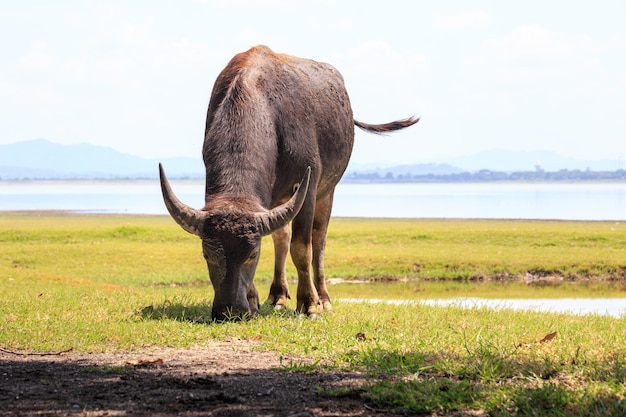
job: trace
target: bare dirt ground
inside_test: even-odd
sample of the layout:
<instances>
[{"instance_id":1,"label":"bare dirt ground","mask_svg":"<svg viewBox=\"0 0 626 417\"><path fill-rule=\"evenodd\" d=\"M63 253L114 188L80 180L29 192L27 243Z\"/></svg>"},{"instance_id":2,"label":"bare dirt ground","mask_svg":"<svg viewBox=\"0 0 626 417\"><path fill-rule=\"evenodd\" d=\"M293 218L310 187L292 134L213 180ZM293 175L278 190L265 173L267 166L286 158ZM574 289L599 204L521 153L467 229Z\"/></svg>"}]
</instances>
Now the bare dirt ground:
<instances>
[{"instance_id":1,"label":"bare dirt ground","mask_svg":"<svg viewBox=\"0 0 626 417\"><path fill-rule=\"evenodd\" d=\"M358 387L366 381L359 373L324 372L320 373L290 372L281 368L281 364L306 363L306 359L295 357L281 357L275 353L254 351L254 342L235 340L230 342L216 342L203 349L178 349L156 348L138 352L81 354L70 352L52 355L24 355L17 352L0 351L0 416L218 416L362 416L395 414L387 410L379 410L366 403L358 394ZM329 395L328 391L342 387L354 387L347 395Z\"/></svg>"}]
</instances>

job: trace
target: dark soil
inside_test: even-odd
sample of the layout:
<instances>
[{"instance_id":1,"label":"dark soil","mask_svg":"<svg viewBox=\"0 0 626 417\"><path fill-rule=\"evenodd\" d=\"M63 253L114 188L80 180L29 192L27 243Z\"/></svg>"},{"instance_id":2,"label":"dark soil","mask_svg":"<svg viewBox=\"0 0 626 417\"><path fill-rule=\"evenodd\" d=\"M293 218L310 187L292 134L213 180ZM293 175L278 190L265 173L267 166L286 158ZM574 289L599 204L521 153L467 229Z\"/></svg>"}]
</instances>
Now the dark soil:
<instances>
[{"instance_id":1,"label":"dark soil","mask_svg":"<svg viewBox=\"0 0 626 417\"><path fill-rule=\"evenodd\" d=\"M177 349L155 348L139 352L79 354L71 352L51 355L26 355L16 352L0 351L0 416L188 416L361 416L394 414L388 410L378 410L360 398L358 387L366 382L361 374L353 373L331 372L312 373L287 371L282 365L291 363L306 364L306 360L295 357L280 357L277 353L255 351L253 342L235 340L231 342L216 342L203 349ZM342 394L329 394L335 389L351 387Z\"/></svg>"}]
</instances>

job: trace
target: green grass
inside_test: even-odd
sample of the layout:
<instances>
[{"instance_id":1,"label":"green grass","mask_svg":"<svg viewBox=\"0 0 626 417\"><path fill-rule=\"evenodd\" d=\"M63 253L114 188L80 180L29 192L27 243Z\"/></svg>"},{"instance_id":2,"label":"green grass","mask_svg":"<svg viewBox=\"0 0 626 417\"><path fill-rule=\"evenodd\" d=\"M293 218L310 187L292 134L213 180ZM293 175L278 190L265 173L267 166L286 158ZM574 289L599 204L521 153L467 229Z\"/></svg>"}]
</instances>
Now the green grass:
<instances>
[{"instance_id":1,"label":"green grass","mask_svg":"<svg viewBox=\"0 0 626 417\"><path fill-rule=\"evenodd\" d=\"M462 220L378 220L374 222L364 219L340 219L332 222L328 238L330 242L327 258L329 265L338 263L343 277L409 277L413 278L471 280L490 278L508 279L529 273L539 276L556 275L570 279L595 278L624 278L626 274L626 224L611 222L585 222Z\"/></svg>"},{"instance_id":2,"label":"green grass","mask_svg":"<svg viewBox=\"0 0 626 417\"><path fill-rule=\"evenodd\" d=\"M554 276L571 280L624 280L626 276L626 224L611 222L476 221L333 219L330 226L326 256L326 269L329 277L375 280L408 278L412 279L472 281L493 279L512 280L528 276L539 277ZM187 284L206 280L206 271L198 239L181 231L168 217L80 216L37 217L31 216L0 216L0 255L5 268L7 262L16 269L38 268L50 273L80 277L84 274L83 261L90 257L89 281L99 282L150 285L175 282ZM269 236L264 242L256 279L260 282L270 280L273 272L273 249ZM295 278L295 269L289 261L288 273ZM37 251L29 250L35 244Z\"/></svg>"},{"instance_id":3,"label":"green grass","mask_svg":"<svg viewBox=\"0 0 626 417\"><path fill-rule=\"evenodd\" d=\"M261 316L246 322L215 324L210 319L212 294L198 239L183 232L169 218L112 216L0 216L0 347L27 352L46 352L70 349L80 352L123 351L158 347L202 347L212 340L251 339L261 349L313 358L312 364L284 363L290 371L319 372L334 368L365 373L367 384L354 393L377 406L428 414L480 409L493 416L624 415L626 390L626 319L476 308L350 304L335 302L333 314L324 314L320 320L306 320L287 310L277 313L264 305ZM331 297L432 298L455 296L622 296L626 258L626 226L613 223L473 221L368 220L334 219L328 236L327 271L333 277L399 280L410 277L410 282L331 285ZM528 285L515 282L529 273L536 276L547 274L588 282L581 285ZM260 295L267 296L272 267L271 242L266 241L258 273ZM507 278L507 283L480 282L478 278ZM555 339L541 343L545 335L557 331ZM329 395L347 395L340 390Z\"/></svg>"}]
</instances>

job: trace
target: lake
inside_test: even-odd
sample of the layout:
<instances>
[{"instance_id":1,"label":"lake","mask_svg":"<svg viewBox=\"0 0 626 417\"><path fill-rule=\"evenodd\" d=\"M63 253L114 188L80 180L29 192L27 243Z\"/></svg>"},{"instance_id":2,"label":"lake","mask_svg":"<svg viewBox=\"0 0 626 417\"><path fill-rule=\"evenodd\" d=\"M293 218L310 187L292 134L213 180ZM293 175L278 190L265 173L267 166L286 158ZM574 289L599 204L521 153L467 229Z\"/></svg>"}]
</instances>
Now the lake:
<instances>
[{"instance_id":1,"label":"lake","mask_svg":"<svg viewBox=\"0 0 626 417\"><path fill-rule=\"evenodd\" d=\"M380 184L342 183L337 187L334 202L333 217L460 218L594 220L626 220L626 183L514 183L450 183L438 184L416 183L386 183ZM66 210L80 212L146 214L167 214L160 192L158 180L124 180L120 181L0 181L0 210ZM195 208L200 208L203 204L204 182L199 180L173 180L172 187L181 200Z\"/></svg>"}]
</instances>

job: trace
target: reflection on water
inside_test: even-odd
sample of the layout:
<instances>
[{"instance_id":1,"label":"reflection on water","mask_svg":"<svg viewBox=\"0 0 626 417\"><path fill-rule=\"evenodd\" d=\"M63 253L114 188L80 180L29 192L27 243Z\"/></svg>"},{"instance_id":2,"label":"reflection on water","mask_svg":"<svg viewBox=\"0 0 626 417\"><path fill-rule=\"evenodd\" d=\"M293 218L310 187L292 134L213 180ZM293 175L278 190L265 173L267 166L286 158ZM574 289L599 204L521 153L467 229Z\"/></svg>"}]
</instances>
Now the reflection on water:
<instances>
[{"instance_id":1,"label":"reflection on water","mask_svg":"<svg viewBox=\"0 0 626 417\"><path fill-rule=\"evenodd\" d=\"M626 317L626 298L570 298L548 299L491 299L471 297L456 297L458 298L444 299L403 300L368 299L350 298L343 298L336 301L348 303L370 303L375 304L380 303L398 305L422 305L448 307L505 309L537 311L542 312L575 314L580 315L590 314L605 315L616 317Z\"/></svg>"}]
</instances>

